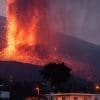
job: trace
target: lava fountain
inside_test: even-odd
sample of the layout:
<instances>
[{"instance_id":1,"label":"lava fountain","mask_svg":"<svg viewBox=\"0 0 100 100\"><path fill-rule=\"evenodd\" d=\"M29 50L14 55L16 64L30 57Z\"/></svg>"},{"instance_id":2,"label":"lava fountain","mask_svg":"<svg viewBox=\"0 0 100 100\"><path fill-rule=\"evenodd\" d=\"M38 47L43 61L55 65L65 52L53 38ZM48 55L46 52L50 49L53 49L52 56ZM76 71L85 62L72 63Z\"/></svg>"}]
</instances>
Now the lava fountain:
<instances>
[{"instance_id":1,"label":"lava fountain","mask_svg":"<svg viewBox=\"0 0 100 100\"><path fill-rule=\"evenodd\" d=\"M31 5L25 4L23 5L26 6L21 8L22 3L26 2L24 1L26 0L16 0L10 1L12 0L7 0L7 18L8 22L7 25L8 23L7 32L7 43L8 47L7 48L7 52L9 55L10 56L16 52L18 52L18 50L17 50L19 46L26 45L30 45L28 46L34 45L36 41L35 40L36 28L38 21L38 14L37 16L38 12L36 8L35 10L33 4L34 4L33 0L31 0ZM27 6L32 6L30 7ZM26 20L27 19L29 20Z\"/></svg>"},{"instance_id":2,"label":"lava fountain","mask_svg":"<svg viewBox=\"0 0 100 100\"><path fill-rule=\"evenodd\" d=\"M33 63L37 62L39 63L40 58L38 53L37 51L45 50L43 48L43 46L46 43L47 43L44 39L44 36L42 36L43 38L41 38L41 34L42 33L44 34L44 31L42 26L43 20L42 22L44 15L45 9L44 5L45 6L44 0L11 0L7 0L7 7L6 11L7 17L7 30L6 34L7 42L7 46L0 54L1 54L3 59L6 60L13 60L25 62L29 62ZM41 32L40 31L41 29L43 31ZM42 46L40 46L41 44Z\"/></svg>"}]
</instances>

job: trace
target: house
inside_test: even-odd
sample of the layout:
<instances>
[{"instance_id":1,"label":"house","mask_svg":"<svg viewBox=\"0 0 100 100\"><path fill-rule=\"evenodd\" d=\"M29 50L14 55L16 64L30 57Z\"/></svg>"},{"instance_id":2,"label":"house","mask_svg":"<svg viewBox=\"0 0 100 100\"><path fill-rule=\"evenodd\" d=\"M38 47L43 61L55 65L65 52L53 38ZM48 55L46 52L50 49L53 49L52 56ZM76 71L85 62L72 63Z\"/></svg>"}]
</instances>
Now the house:
<instances>
[{"instance_id":1,"label":"house","mask_svg":"<svg viewBox=\"0 0 100 100\"><path fill-rule=\"evenodd\" d=\"M47 99L48 100L100 100L100 94L96 94L84 93L60 93L56 94L50 93L52 94L47 94L45 95Z\"/></svg>"},{"instance_id":2,"label":"house","mask_svg":"<svg viewBox=\"0 0 100 100\"><path fill-rule=\"evenodd\" d=\"M5 86L0 84L0 100L2 99L6 100L10 99L10 91L8 90L6 90Z\"/></svg>"},{"instance_id":3,"label":"house","mask_svg":"<svg viewBox=\"0 0 100 100\"><path fill-rule=\"evenodd\" d=\"M8 91L0 91L0 100L3 99L5 100L6 98L7 100L10 99L10 92Z\"/></svg>"}]
</instances>

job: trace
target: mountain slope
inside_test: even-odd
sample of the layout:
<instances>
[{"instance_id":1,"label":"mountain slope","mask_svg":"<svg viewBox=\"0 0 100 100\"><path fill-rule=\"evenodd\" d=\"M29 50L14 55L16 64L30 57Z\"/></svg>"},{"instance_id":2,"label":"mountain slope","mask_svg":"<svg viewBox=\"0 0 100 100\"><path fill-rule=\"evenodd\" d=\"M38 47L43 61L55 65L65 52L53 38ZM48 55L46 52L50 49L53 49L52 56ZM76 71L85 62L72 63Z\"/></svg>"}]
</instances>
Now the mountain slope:
<instances>
[{"instance_id":1,"label":"mountain slope","mask_svg":"<svg viewBox=\"0 0 100 100\"><path fill-rule=\"evenodd\" d=\"M60 47L59 51L63 57L67 59L70 66L71 64L72 68L74 71L76 75L81 75L79 76L84 77L89 80L93 80L100 81L100 76L99 72L100 68L99 65L100 67L100 60L99 62L100 54L100 46L95 45L84 41L74 37L60 34L58 36L59 41L60 39L59 45L60 43Z\"/></svg>"},{"instance_id":2,"label":"mountain slope","mask_svg":"<svg viewBox=\"0 0 100 100\"><path fill-rule=\"evenodd\" d=\"M19 81L23 81L21 82L26 81L40 81L41 79L41 77L39 71L40 70L39 66L29 64L16 62L1 61L0 62L0 78L2 78L7 79L7 80L11 78L16 81L16 80Z\"/></svg>"},{"instance_id":3,"label":"mountain slope","mask_svg":"<svg viewBox=\"0 0 100 100\"><path fill-rule=\"evenodd\" d=\"M100 72L99 74L100 66L100 60L99 62L100 56L100 46L95 45L84 41L80 39L70 36L60 33L50 33L51 37L49 40L50 41L50 45L49 50L50 48L52 52L56 46L58 46L56 50L57 51L54 51L55 54L61 58L59 59L63 61L67 64L72 68L73 74L75 74L75 75L83 78L88 80L95 81L99 82L100 80ZM31 78L32 68L30 68L35 66L30 66L28 70L28 68L25 69L25 66L23 66L15 64L16 65L15 70L13 66L12 68L13 63L12 65L8 67L8 63L6 66L5 64L1 66L2 63L0 63L0 76L2 76L3 78L5 72L9 73L10 74L6 76L8 76L13 73L13 69L14 70L16 74L20 72L19 76L20 74L21 76L21 72L23 72L23 68L25 70L27 70L27 74L26 71L22 75L24 81L24 74L26 74L28 75L28 78L25 79ZM6 45L4 41L5 41L5 27L4 27L6 24L6 18L2 17L0 17L0 50L2 50L5 46ZM37 49L35 50L38 50L39 54L42 56L45 55L44 52L43 51L41 52L39 48L41 48L41 46L37 46ZM16 73L17 69L19 71ZM47 50L46 48L45 52ZM41 53L43 53L44 54L40 54ZM55 40L54 42L52 41ZM15 77L17 78L16 75ZM27 64L26 66L28 66ZM20 66L22 67L19 67Z\"/></svg>"}]
</instances>

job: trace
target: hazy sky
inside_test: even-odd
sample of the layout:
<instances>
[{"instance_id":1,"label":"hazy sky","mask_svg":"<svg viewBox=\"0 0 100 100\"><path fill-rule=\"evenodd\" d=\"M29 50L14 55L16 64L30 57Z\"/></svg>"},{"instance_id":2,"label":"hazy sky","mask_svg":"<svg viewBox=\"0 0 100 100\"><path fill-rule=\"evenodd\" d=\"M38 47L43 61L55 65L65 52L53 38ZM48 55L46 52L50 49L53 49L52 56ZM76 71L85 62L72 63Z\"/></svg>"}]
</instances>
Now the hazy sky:
<instances>
[{"instance_id":1,"label":"hazy sky","mask_svg":"<svg viewBox=\"0 0 100 100\"><path fill-rule=\"evenodd\" d=\"M0 16L5 16L5 12L6 14L5 9L5 0L0 0Z\"/></svg>"},{"instance_id":2,"label":"hazy sky","mask_svg":"<svg viewBox=\"0 0 100 100\"><path fill-rule=\"evenodd\" d=\"M81 38L85 40L93 43L98 44L100 45L100 0L50 0L53 1L52 6L54 6L50 8L52 8L52 13L54 13L54 15L58 16L58 15L64 19L62 23L60 19L62 18L55 18L56 23L58 23L55 25L58 25L58 29L57 30L61 29L59 28L61 27L59 26L61 23L65 25L63 25L64 27L60 30L65 30L65 33L73 36Z\"/></svg>"},{"instance_id":3,"label":"hazy sky","mask_svg":"<svg viewBox=\"0 0 100 100\"><path fill-rule=\"evenodd\" d=\"M49 4L50 3L51 4L50 7L50 12L48 12L52 15L50 16L52 20L53 21L49 21L53 24L55 24L56 27L51 27L52 30L63 32L64 30L64 33L70 35L81 38L82 39L93 43L98 44L100 45L100 38L99 40L100 36L100 0L50 0ZM6 0L0 0L0 15L5 16L5 5L4 1Z\"/></svg>"}]
</instances>

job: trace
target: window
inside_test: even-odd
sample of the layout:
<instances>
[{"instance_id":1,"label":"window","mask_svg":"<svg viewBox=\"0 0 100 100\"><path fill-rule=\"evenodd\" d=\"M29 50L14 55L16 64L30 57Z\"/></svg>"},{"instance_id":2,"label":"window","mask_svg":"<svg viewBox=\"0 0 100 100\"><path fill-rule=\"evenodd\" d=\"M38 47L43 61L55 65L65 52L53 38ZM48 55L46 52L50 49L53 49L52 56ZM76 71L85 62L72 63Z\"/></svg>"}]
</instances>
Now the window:
<instances>
[{"instance_id":1,"label":"window","mask_svg":"<svg viewBox=\"0 0 100 100\"><path fill-rule=\"evenodd\" d=\"M86 97L85 95L84 100L87 100L87 96Z\"/></svg>"},{"instance_id":2,"label":"window","mask_svg":"<svg viewBox=\"0 0 100 100\"><path fill-rule=\"evenodd\" d=\"M78 100L78 97L74 97L74 100Z\"/></svg>"},{"instance_id":3,"label":"window","mask_svg":"<svg viewBox=\"0 0 100 100\"><path fill-rule=\"evenodd\" d=\"M62 100L66 100L66 97L64 96L62 96Z\"/></svg>"}]
</instances>

